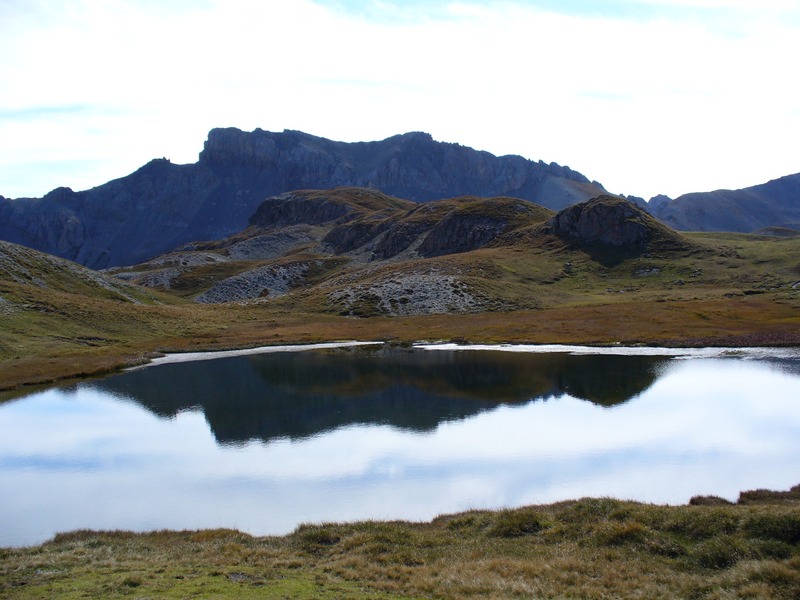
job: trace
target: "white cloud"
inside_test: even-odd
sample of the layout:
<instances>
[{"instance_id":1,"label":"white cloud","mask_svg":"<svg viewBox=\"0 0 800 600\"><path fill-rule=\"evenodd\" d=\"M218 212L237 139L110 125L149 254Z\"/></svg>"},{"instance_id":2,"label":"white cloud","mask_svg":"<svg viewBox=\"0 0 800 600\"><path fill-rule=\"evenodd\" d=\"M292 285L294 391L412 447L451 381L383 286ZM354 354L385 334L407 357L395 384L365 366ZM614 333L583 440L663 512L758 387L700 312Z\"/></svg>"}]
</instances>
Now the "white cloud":
<instances>
[{"instance_id":1,"label":"white cloud","mask_svg":"<svg viewBox=\"0 0 800 600\"><path fill-rule=\"evenodd\" d=\"M754 3L741 0L706 0L701 7L726 10L734 16L712 22L678 12L637 19L556 13L523 3L445 3L427 11L400 10L396 4L370 3L369 18L331 3L233 0L200 4L86 0L72 3L9 4L0 9L0 19L15 25L0 43L1 55L14 57L0 66L0 192L6 196L38 195L60 184L82 189L128 173L153 157L166 156L177 162L194 162L209 128L223 126L277 130L289 128L346 141L372 140L411 130L424 130L441 140L570 165L614 191L646 196L750 185L800 170L791 147L800 130L800 99L790 66L800 47L794 20L774 16L792 5L776 0L752 19ZM14 172L32 173L35 162L60 159L88 165L65 180L60 172L21 182ZM684 1L632 0L638 4L682 8ZM86 110L57 110L79 106Z\"/></svg>"}]
</instances>

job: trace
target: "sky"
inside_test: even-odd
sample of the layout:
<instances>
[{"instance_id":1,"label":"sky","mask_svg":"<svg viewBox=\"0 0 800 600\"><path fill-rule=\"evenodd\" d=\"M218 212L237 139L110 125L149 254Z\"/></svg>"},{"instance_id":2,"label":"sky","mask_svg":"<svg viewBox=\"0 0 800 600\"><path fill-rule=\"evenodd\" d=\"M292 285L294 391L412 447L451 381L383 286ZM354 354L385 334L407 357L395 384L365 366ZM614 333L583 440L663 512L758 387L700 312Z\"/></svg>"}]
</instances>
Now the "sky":
<instances>
[{"instance_id":1,"label":"sky","mask_svg":"<svg viewBox=\"0 0 800 600\"><path fill-rule=\"evenodd\" d=\"M40 196L60 185L81 191L129 174L153 158L167 157L174 163L195 163L210 129L217 127L279 131L290 129L345 142L378 140L407 131L425 131L439 141L457 143L498 155L513 154L569 166L615 193L644 197L746 187L800 171L800 78L796 75L800 47L800 0L409 0L0 0L0 195L10 198Z\"/></svg>"}]
</instances>

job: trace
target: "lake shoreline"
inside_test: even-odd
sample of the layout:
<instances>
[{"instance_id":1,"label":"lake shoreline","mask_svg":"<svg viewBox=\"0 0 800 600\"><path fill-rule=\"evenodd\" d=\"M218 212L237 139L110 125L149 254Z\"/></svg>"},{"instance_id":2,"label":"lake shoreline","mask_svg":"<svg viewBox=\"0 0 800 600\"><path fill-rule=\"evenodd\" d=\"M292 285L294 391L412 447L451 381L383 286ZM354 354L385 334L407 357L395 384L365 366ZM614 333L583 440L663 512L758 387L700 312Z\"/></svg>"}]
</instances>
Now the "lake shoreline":
<instances>
[{"instance_id":1,"label":"lake shoreline","mask_svg":"<svg viewBox=\"0 0 800 600\"><path fill-rule=\"evenodd\" d=\"M296 352L331 349L360 348L372 346L399 347L431 351L486 351L532 353L560 353L594 355L688 357L712 358L725 357L800 358L800 346L716 346L708 347L680 346L610 345L545 344L504 343L488 344L474 343L432 342L422 341L409 344L378 341L360 341L348 340L305 344L286 344L236 348L224 350L172 352L150 358L142 364L122 369L128 371L168 364L221 359L235 357L273 353Z\"/></svg>"},{"instance_id":2,"label":"lake shoreline","mask_svg":"<svg viewBox=\"0 0 800 600\"><path fill-rule=\"evenodd\" d=\"M262 305L187 306L128 306L108 301L95 301L91 307L70 304L59 311L39 311L15 324L10 322L7 338L0 340L0 392L13 390L15 396L39 386L100 376L138 365L168 353L227 350L291 344L326 343L337 340L374 341L409 344L425 340L464 343L580 344L594 346L735 347L750 346L767 347L800 346L800 324L795 303L766 294L727 298L645 302L618 297L599 303L589 299L585 305L567 305L518 311L360 318L324 313L291 312L276 306Z\"/></svg>"},{"instance_id":3,"label":"lake shoreline","mask_svg":"<svg viewBox=\"0 0 800 600\"><path fill-rule=\"evenodd\" d=\"M310 339L276 340L274 344L252 343L189 343L146 351L132 355L124 352L124 348L113 349L99 356L95 353L78 355L69 354L38 358L34 356L27 359L23 370L15 370L11 361L7 361L11 368L0 370L0 402L55 385L102 377L127 370L160 364L169 361L193 360L185 357L191 355L215 355L221 352L230 355L257 353L279 347L304 348L308 346L347 344L390 344L402 346L452 344L459 346L498 346L508 345L531 346L578 346L595 349L619 348L646 349L658 348L680 350L715 348L731 350L746 348L800 348L800 332L785 331L780 333L770 332L699 338L673 338L645 341L635 338L626 340L599 342L588 337L570 336L565 343L547 340L538 340L536 336L527 336L514 339L512 335L504 341L497 341L492 334L473 338L454 336L428 340L384 335L379 339L351 338L346 341L314 336Z\"/></svg>"}]
</instances>

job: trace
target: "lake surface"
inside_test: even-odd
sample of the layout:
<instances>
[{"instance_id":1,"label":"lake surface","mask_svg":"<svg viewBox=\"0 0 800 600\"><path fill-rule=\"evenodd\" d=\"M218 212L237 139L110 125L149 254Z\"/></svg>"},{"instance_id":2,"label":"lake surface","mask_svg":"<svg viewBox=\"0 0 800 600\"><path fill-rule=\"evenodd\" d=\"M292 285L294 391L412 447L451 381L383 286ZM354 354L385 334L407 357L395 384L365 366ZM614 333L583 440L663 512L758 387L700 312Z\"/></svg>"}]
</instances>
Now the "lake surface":
<instances>
[{"instance_id":1,"label":"lake surface","mask_svg":"<svg viewBox=\"0 0 800 600\"><path fill-rule=\"evenodd\" d=\"M32 394L0 405L0 547L40 543L58 532L81 528L142 530L229 527L260 535L287 533L303 522L391 519L428 520L439 514L478 508L500 508L589 496L609 496L661 503L684 503L696 494L714 494L735 500L741 490L759 488L786 489L800 482L800 349L688 350L542 347L464 348L442 346L399 349L379 345L243 355L192 362L174 362Z\"/></svg>"}]
</instances>

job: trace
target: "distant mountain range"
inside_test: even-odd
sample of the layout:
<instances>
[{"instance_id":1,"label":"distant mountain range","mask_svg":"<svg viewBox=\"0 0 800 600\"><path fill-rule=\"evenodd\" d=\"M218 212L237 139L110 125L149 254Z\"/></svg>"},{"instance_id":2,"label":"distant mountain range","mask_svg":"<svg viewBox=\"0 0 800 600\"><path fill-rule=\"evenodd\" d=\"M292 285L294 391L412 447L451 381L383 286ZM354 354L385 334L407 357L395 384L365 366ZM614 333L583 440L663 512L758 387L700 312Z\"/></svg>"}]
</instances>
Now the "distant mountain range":
<instances>
[{"instance_id":1,"label":"distant mountain range","mask_svg":"<svg viewBox=\"0 0 800 600\"><path fill-rule=\"evenodd\" d=\"M249 133L230 128L211 130L197 163L177 166L166 159L155 159L128 176L79 193L61 187L40 198L0 199L0 238L96 268L131 265L169 251L189 242L215 240L240 232L265 199L288 191L353 186L368 188L418 203L466 195L485 197L510 196L530 201L555 211L606 193L602 185L568 168L554 163L535 162L519 156L497 156L452 143L436 142L426 133L409 133L374 142L342 143L294 131L275 133L258 130ZM800 229L800 173L745 190L691 194L672 200L662 196L648 202L632 199L663 221L679 229L751 232L766 227Z\"/></svg>"},{"instance_id":2,"label":"distant mountain range","mask_svg":"<svg viewBox=\"0 0 800 600\"><path fill-rule=\"evenodd\" d=\"M800 231L800 174L793 174L759 185L738 190L719 190L710 192L685 194L672 201L664 196L656 196L649 201L648 209L653 215L674 228L687 231L717 231L773 233L780 234L780 229Z\"/></svg>"}]
</instances>

